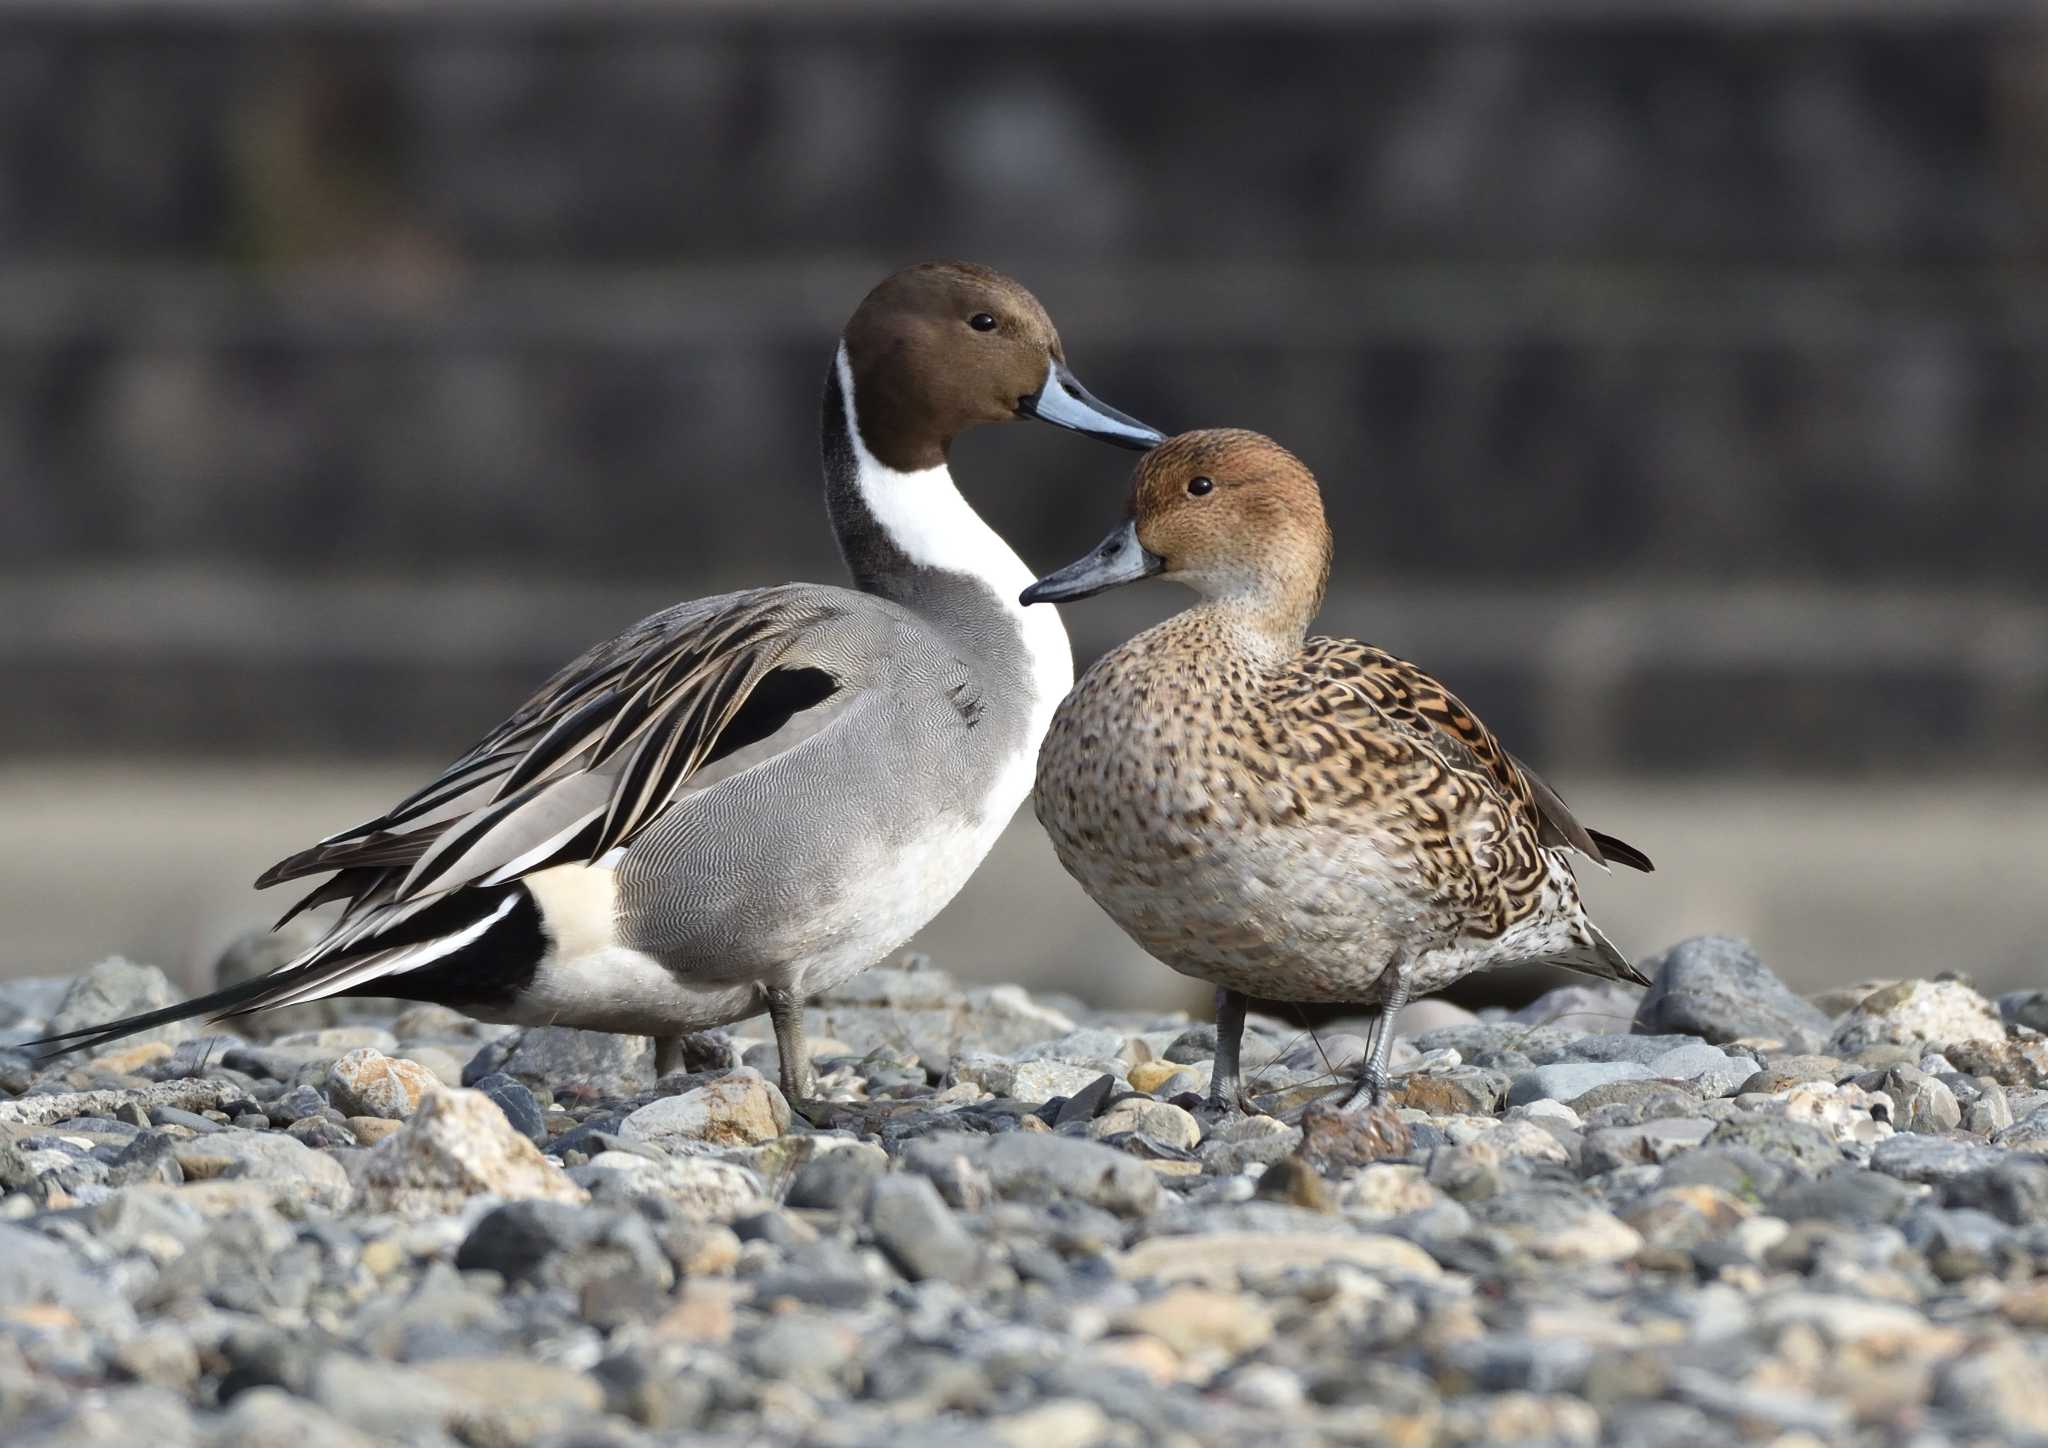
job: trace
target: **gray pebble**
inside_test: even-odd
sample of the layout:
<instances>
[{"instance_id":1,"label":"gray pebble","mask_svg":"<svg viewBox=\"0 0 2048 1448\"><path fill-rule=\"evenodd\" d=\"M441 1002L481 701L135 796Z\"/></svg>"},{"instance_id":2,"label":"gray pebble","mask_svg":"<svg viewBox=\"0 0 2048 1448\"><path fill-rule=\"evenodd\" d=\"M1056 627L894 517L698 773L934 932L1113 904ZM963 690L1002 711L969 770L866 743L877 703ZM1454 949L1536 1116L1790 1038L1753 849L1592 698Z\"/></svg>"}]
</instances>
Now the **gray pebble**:
<instances>
[{"instance_id":1,"label":"gray pebble","mask_svg":"<svg viewBox=\"0 0 2048 1448\"><path fill-rule=\"evenodd\" d=\"M840 1210L859 1206L866 1201L871 1187L886 1170L886 1163L865 1151L835 1150L816 1156L802 1166L793 1179L785 1199L789 1207Z\"/></svg>"},{"instance_id":2,"label":"gray pebble","mask_svg":"<svg viewBox=\"0 0 2048 1448\"><path fill-rule=\"evenodd\" d=\"M545 1119L534 1093L521 1081L504 1072L493 1072L475 1081L475 1087L496 1104L514 1130L537 1144L546 1141Z\"/></svg>"},{"instance_id":3,"label":"gray pebble","mask_svg":"<svg viewBox=\"0 0 2048 1448\"><path fill-rule=\"evenodd\" d=\"M1680 1031L1720 1044L1748 1037L1777 1038L1793 1051L1815 1049L1828 1038L1832 1024L1829 1016L1788 989L1745 941L1728 936L1703 936L1684 941L1642 966L1654 982L1637 1007L1635 1029L1649 1033Z\"/></svg>"},{"instance_id":4,"label":"gray pebble","mask_svg":"<svg viewBox=\"0 0 2048 1448\"><path fill-rule=\"evenodd\" d=\"M1566 1063L1536 1067L1515 1076L1509 1090L1506 1104L1513 1106L1546 1099L1569 1102L1597 1088L1618 1082L1653 1078L1655 1074L1642 1064L1632 1061Z\"/></svg>"},{"instance_id":5,"label":"gray pebble","mask_svg":"<svg viewBox=\"0 0 2048 1448\"><path fill-rule=\"evenodd\" d=\"M874 1239L903 1274L912 1281L935 1279L957 1283L970 1282L979 1271L982 1255L980 1245L968 1234L928 1179L912 1175L884 1176L873 1183L867 1207L867 1225Z\"/></svg>"},{"instance_id":6,"label":"gray pebble","mask_svg":"<svg viewBox=\"0 0 2048 1448\"><path fill-rule=\"evenodd\" d=\"M1725 1097L1740 1088L1755 1072L1756 1062L1748 1056L1733 1056L1717 1047L1700 1042L1690 1042L1655 1057L1648 1064L1653 1075L1662 1078L1687 1081L1705 1098Z\"/></svg>"},{"instance_id":7,"label":"gray pebble","mask_svg":"<svg viewBox=\"0 0 2048 1448\"><path fill-rule=\"evenodd\" d=\"M1396 1078L1401 1157L1303 1160L1301 1129L1274 1116L1190 1117L1128 1091L1122 1053L1211 1059L1214 1032L1173 1014L1109 1013L913 970L871 973L810 1012L815 1037L841 1039L828 1135L795 1117L782 1135L650 1145L620 1139L620 1122L701 1082L686 1072L654 1087L638 1070L643 1045L564 1033L508 1032L470 1060L504 1151L554 1150L503 1179L562 1199L502 1200L455 1191L396 1210L319 1085L341 1050L403 1038L444 1079L486 1030L436 1010L350 1004L353 1022L205 1055L146 1090L77 1093L56 1073L6 1107L0 1154L0 1436L32 1442L114 1442L127 1412L168 1448L362 1448L379 1441L640 1448L662 1441L870 1444L1380 1441L1688 1444L1756 1433L1838 1440L1876 1420L1911 1423L1915 1443L2025 1440L2044 1341L2037 1291L2048 1243L2048 1093L2030 1083L2032 1037L1976 1046L1876 1043L1849 1062L1729 1048L1664 1017L1623 1033L1601 988L1561 993L1521 1020L1457 1016L1423 1038L1446 1055ZM1262 1102L1289 1114L1363 1043L1341 1020L1315 1042L1268 1020L1247 1045ZM952 1070L1062 1082L1028 1104L942 1089ZM520 1051L554 1073L522 1078L505 1069ZM153 1101L222 1106L238 1125Z\"/></svg>"},{"instance_id":8,"label":"gray pebble","mask_svg":"<svg viewBox=\"0 0 2048 1448\"><path fill-rule=\"evenodd\" d=\"M1989 1146L1965 1140L1901 1133L1879 1143L1871 1153L1870 1164L1875 1171L1910 1182L1945 1185L1995 1166L2005 1159L2003 1155Z\"/></svg>"},{"instance_id":9,"label":"gray pebble","mask_svg":"<svg viewBox=\"0 0 2048 1448\"><path fill-rule=\"evenodd\" d=\"M500 1071L524 1082L545 1087L559 1094L564 1087L574 1086L605 1093L644 1091L654 1084L653 1047L650 1038L540 1026L518 1033L500 1060L472 1078L471 1069L487 1064L486 1052L479 1052L464 1069L465 1083Z\"/></svg>"}]
</instances>

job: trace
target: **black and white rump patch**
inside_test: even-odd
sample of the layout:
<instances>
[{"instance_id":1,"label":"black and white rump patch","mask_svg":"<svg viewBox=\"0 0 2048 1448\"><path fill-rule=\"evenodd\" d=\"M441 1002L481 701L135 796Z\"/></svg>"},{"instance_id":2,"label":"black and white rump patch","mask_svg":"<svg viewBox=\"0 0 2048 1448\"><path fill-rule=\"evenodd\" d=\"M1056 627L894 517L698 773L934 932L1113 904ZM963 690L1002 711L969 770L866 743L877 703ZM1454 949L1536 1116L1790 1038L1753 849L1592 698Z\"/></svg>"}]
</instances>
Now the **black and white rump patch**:
<instances>
[{"instance_id":1,"label":"black and white rump patch","mask_svg":"<svg viewBox=\"0 0 2048 1448\"><path fill-rule=\"evenodd\" d=\"M339 995L379 996L474 1008L510 1004L530 984L549 945L540 909L523 883L503 887L457 891L414 913L359 951L320 954L267 975L169 1007L25 1043L42 1057L93 1049L130 1034L198 1016L220 1022L267 1009Z\"/></svg>"}]
</instances>

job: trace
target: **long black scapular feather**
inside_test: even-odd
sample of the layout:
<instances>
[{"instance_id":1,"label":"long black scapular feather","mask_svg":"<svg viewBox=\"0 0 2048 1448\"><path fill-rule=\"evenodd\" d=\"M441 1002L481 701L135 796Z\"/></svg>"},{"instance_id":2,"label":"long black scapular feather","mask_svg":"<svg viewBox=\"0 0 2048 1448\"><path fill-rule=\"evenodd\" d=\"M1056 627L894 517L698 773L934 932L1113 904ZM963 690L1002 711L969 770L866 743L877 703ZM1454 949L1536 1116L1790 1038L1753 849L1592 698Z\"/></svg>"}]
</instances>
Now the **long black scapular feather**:
<instances>
[{"instance_id":1,"label":"long black scapular feather","mask_svg":"<svg viewBox=\"0 0 2048 1448\"><path fill-rule=\"evenodd\" d=\"M1649 856L1630 844L1604 832L1589 829L1588 834L1599 848L1602 859L1607 863L1618 864L1646 873L1653 872L1655 867Z\"/></svg>"}]
</instances>

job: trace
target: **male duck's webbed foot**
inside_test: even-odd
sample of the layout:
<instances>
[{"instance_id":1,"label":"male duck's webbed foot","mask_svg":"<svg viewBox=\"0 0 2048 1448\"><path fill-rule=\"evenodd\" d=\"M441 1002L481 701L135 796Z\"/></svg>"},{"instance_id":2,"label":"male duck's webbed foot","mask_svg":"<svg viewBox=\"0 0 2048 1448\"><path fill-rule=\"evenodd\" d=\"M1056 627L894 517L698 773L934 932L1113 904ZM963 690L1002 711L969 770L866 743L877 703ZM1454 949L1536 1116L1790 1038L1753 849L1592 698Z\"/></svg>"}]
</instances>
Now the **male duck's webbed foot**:
<instances>
[{"instance_id":1,"label":"male duck's webbed foot","mask_svg":"<svg viewBox=\"0 0 2048 1448\"><path fill-rule=\"evenodd\" d=\"M1408 1002L1411 994L1408 971L1404 963L1388 966L1389 980L1377 1013L1370 1028L1367 1054L1360 1070L1359 1085L1344 1105L1344 1110L1364 1110L1378 1105L1383 1101L1390 1083L1389 1065L1396 1021Z\"/></svg>"},{"instance_id":2,"label":"male duck's webbed foot","mask_svg":"<svg viewBox=\"0 0 2048 1448\"><path fill-rule=\"evenodd\" d=\"M803 997L795 991L764 987L762 992L776 1039L779 1069L779 1087L793 1112L815 1122L813 1112L819 1108L829 1108L830 1103L819 1101L816 1076L811 1064L803 1027Z\"/></svg>"}]
</instances>

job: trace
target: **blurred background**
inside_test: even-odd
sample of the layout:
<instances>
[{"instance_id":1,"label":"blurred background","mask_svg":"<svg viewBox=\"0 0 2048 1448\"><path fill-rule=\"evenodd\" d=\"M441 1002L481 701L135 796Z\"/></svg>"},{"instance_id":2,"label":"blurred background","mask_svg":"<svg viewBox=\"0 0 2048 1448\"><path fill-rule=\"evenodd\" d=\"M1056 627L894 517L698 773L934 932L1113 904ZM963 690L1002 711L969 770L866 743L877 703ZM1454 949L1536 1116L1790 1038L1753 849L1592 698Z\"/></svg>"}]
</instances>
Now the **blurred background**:
<instances>
[{"instance_id":1,"label":"blurred background","mask_svg":"<svg viewBox=\"0 0 2048 1448\"><path fill-rule=\"evenodd\" d=\"M1451 683L1594 823L1650 851L1660 873L1589 881L1595 913L1638 956L1705 929L1745 934L1799 987L1958 968L1992 989L2039 983L2048 948L2048 22L2018 0L1724 0L1334 4L1334 0L1051 0L997 4L524 0L0 0L0 973L62 974L117 950L198 981L224 942L283 908L246 885L272 859L376 812L468 745L568 656L667 601L742 585L841 575L818 500L817 393L840 324L885 271L949 254L1009 270L1047 302L1078 372L1102 398L1169 429L1233 423L1275 433L1320 472L1339 541L1325 627L1413 656ZM1191 995L1121 938L1059 871L1028 813L924 945L960 977L1072 987L1106 1003ZM954 456L965 490L1034 566L1063 564L1097 539L1120 505L1130 458L1042 427L981 429ZM1180 603L1169 589L1128 591L1067 611L1082 662Z\"/></svg>"}]
</instances>

